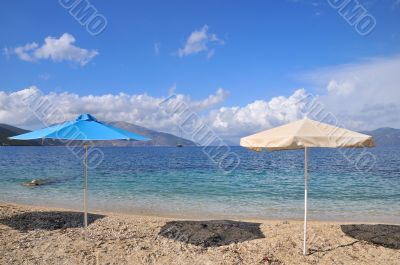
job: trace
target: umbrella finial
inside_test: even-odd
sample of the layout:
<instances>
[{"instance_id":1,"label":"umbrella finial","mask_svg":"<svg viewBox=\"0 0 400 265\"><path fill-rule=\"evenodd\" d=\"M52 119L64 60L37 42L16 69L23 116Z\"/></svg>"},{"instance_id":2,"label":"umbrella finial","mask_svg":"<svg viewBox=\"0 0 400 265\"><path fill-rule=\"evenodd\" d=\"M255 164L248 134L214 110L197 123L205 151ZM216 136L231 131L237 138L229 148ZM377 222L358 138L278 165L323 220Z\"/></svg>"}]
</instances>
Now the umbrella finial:
<instances>
[{"instance_id":1,"label":"umbrella finial","mask_svg":"<svg viewBox=\"0 0 400 265\"><path fill-rule=\"evenodd\" d=\"M97 121L97 119L95 117L90 114L81 114L81 116L80 114L76 120L78 121L80 120L89 121Z\"/></svg>"}]
</instances>

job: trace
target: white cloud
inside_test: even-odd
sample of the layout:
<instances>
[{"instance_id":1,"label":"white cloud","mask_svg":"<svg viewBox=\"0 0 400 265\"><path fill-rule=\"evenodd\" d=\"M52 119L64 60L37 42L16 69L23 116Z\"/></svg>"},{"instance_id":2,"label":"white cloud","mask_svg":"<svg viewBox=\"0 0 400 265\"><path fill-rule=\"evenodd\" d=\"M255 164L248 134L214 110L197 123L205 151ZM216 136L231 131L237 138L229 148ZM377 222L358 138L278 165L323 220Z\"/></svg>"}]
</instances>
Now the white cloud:
<instances>
[{"instance_id":1,"label":"white cloud","mask_svg":"<svg viewBox=\"0 0 400 265\"><path fill-rule=\"evenodd\" d=\"M202 52L207 52L207 58L211 58L215 53L215 49L210 49L209 46L218 44L219 45L223 45L225 42L219 39L216 34L209 33L208 30L209 29L207 25L204 25L201 30L197 30L193 31L186 41L184 47L178 50L178 55L181 57L187 56L192 54L196 54Z\"/></svg>"},{"instance_id":2,"label":"white cloud","mask_svg":"<svg viewBox=\"0 0 400 265\"><path fill-rule=\"evenodd\" d=\"M3 54L8 60L10 56L10 52L8 48L4 47L3 50Z\"/></svg>"},{"instance_id":3,"label":"white cloud","mask_svg":"<svg viewBox=\"0 0 400 265\"><path fill-rule=\"evenodd\" d=\"M48 59L54 61L54 62L69 61L78 63L83 66L95 57L99 53L95 50L89 50L77 47L78 46L73 45L76 40L71 34L65 33L59 38L49 37L45 38L43 45L41 46L34 42L25 45L10 49L5 47L4 52L7 56L14 54L18 56L22 60L26 61L31 62L44 59Z\"/></svg>"},{"instance_id":4,"label":"white cloud","mask_svg":"<svg viewBox=\"0 0 400 265\"><path fill-rule=\"evenodd\" d=\"M303 89L297 89L291 96L287 97L281 96L275 97L269 100L257 100L242 107L222 107L216 110L212 110L208 115L207 119L212 128L220 135L225 138L229 139L233 141L237 141L238 137L253 133L303 118L307 104L306 100L306 91Z\"/></svg>"},{"instance_id":5,"label":"white cloud","mask_svg":"<svg viewBox=\"0 0 400 265\"><path fill-rule=\"evenodd\" d=\"M45 81L49 80L50 78L50 74L46 73L42 73L44 74L40 74L39 77L41 79Z\"/></svg>"},{"instance_id":6,"label":"white cloud","mask_svg":"<svg viewBox=\"0 0 400 265\"><path fill-rule=\"evenodd\" d=\"M400 56L394 56L390 57L368 59L356 63L336 66L313 71L302 75L301 77L317 88L324 88L321 94L320 99L329 111L336 115L340 121L351 129L364 130L374 129L380 127L400 127L400 120L398 114L400 110L400 88L399 90L400 78L399 72L400 66Z\"/></svg>"},{"instance_id":7,"label":"white cloud","mask_svg":"<svg viewBox=\"0 0 400 265\"><path fill-rule=\"evenodd\" d=\"M28 126L38 125L37 119L30 113L28 108L27 108L22 100L23 99L28 97L34 93L38 91L36 87L32 87L8 94L0 90L0 123L4 123L14 125L12 124L19 125Z\"/></svg>"},{"instance_id":8,"label":"white cloud","mask_svg":"<svg viewBox=\"0 0 400 265\"><path fill-rule=\"evenodd\" d=\"M23 46L17 47L14 49L14 53L22 60L27 61L33 61L34 59L29 53L37 49L38 45L37 43L33 42L34 43L30 43Z\"/></svg>"},{"instance_id":9,"label":"white cloud","mask_svg":"<svg viewBox=\"0 0 400 265\"><path fill-rule=\"evenodd\" d=\"M176 90L176 83L175 83L169 87L168 91L168 95L169 97L174 95Z\"/></svg>"},{"instance_id":10,"label":"white cloud","mask_svg":"<svg viewBox=\"0 0 400 265\"><path fill-rule=\"evenodd\" d=\"M67 92L43 94L37 87L33 86L17 92L11 93L0 92L0 122L26 128L36 129L51 124L73 119L81 113L91 113L100 120L109 121L125 121L156 130L174 133L178 132L176 121L177 117L168 115L164 108L169 105L159 106L164 98L153 97L146 94L129 95L124 93L95 96L91 95L83 96ZM193 100L189 96L177 93L173 100L186 103L194 113L200 114L200 120L205 123L220 136L228 140L238 141L239 137L248 133L252 133L301 118L305 104L304 100L305 90L301 88L288 97L275 97L268 101L258 100L243 107L219 107L227 98L229 92L220 88L216 92L201 100ZM37 106L46 110L48 105L52 112L46 111L45 115L37 111L33 113L32 109L37 110ZM23 102L32 102L33 97L36 102L29 107ZM44 123L40 122L35 115L44 118ZM177 104L171 104L171 108Z\"/></svg>"},{"instance_id":11,"label":"white cloud","mask_svg":"<svg viewBox=\"0 0 400 265\"><path fill-rule=\"evenodd\" d=\"M196 111L200 111L205 110L209 108L217 105L223 102L228 97L229 93L225 90L221 88L219 88L216 92L215 94L210 95L205 99L200 101L194 102L192 102L191 107Z\"/></svg>"},{"instance_id":12,"label":"white cloud","mask_svg":"<svg viewBox=\"0 0 400 265\"><path fill-rule=\"evenodd\" d=\"M207 59L211 59L214 55L215 53L215 49L211 49L207 54Z\"/></svg>"},{"instance_id":13,"label":"white cloud","mask_svg":"<svg viewBox=\"0 0 400 265\"><path fill-rule=\"evenodd\" d=\"M154 55L157 56L158 56L160 52L161 44L158 42L157 42L153 44L154 51Z\"/></svg>"},{"instance_id":14,"label":"white cloud","mask_svg":"<svg viewBox=\"0 0 400 265\"><path fill-rule=\"evenodd\" d=\"M353 92L355 88L354 87L353 83L352 83L348 81L344 81L340 83L336 82L335 80L331 80L328 84L327 86L327 90L330 92L336 93L338 95L347 95Z\"/></svg>"},{"instance_id":15,"label":"white cloud","mask_svg":"<svg viewBox=\"0 0 400 265\"><path fill-rule=\"evenodd\" d=\"M164 111L162 111L159 104L165 99L150 96L146 94L129 95L124 93L95 96L91 95L85 96L80 96L69 92L43 94L37 87L33 86L11 94L0 91L0 123L4 123L23 127L24 128L39 128L45 126L35 117L35 113L44 119L45 124L51 124L73 119L81 113L91 113L101 120L110 121L125 121L157 130L173 132L177 129L173 119ZM177 94L174 100L183 101L191 107L195 112L201 112L220 104L226 99L227 93L224 89L218 89L216 93L209 96L202 100L193 100L187 95ZM31 110L38 110L37 106L41 109L46 109L45 113ZM30 108L25 102L35 102ZM47 111L47 107L53 111Z\"/></svg>"}]
</instances>

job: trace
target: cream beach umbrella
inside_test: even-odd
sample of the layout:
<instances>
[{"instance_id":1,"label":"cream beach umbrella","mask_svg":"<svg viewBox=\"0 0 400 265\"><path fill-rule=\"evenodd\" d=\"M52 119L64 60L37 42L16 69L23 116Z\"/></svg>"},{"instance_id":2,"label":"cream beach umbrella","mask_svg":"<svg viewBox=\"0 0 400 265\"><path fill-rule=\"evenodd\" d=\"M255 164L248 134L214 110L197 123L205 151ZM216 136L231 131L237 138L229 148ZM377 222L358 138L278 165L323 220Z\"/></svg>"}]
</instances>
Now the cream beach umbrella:
<instances>
[{"instance_id":1,"label":"cream beach umbrella","mask_svg":"<svg viewBox=\"0 0 400 265\"><path fill-rule=\"evenodd\" d=\"M308 188L307 184L308 172L307 168L308 158L308 148L313 147L340 148L374 147L374 143L372 137L367 135L355 132L306 118L301 120L268 130L245 137L240 139L240 145L256 151L260 151L265 148L270 151L285 150L304 149L305 162L304 163L304 179L305 183L304 196L304 241L303 254L306 255L307 251L307 246L306 242L307 236L307 192Z\"/></svg>"}]
</instances>

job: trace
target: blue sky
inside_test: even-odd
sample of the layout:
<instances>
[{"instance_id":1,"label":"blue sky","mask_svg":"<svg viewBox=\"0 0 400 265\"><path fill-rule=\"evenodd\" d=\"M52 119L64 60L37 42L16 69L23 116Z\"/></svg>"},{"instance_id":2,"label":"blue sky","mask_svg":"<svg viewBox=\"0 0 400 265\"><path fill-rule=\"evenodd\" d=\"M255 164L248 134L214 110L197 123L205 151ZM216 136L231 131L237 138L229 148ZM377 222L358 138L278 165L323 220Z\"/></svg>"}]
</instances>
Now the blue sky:
<instances>
[{"instance_id":1,"label":"blue sky","mask_svg":"<svg viewBox=\"0 0 400 265\"><path fill-rule=\"evenodd\" d=\"M323 81L310 78L310 73L333 71L332 76L349 64L364 64L373 57L379 60L391 60L400 54L400 1L395 0L371 1L358 1L376 20L376 26L370 34L362 36L326 1L305 1L298 0L274 1L89 1L107 20L107 25L101 34L93 36L56 1L2 1L0 11L0 42L3 53L0 57L0 91L9 94L34 85L44 93L71 93L81 96L125 93L129 95L147 94L156 98L167 96L169 87L176 85L176 92L190 97L192 101L204 99L214 94L219 87L230 93L219 105L243 107L257 100L268 101L275 97L290 97L297 89L302 88L309 92L327 96L328 80ZM66 33L75 39L72 45L95 54L85 63L61 59L57 61L44 56L27 61L22 59L14 52L15 48L34 42L40 47L47 37L59 38ZM180 55L178 49L184 49L190 34L203 31L208 39L205 40L206 50Z\"/></svg>"}]
</instances>

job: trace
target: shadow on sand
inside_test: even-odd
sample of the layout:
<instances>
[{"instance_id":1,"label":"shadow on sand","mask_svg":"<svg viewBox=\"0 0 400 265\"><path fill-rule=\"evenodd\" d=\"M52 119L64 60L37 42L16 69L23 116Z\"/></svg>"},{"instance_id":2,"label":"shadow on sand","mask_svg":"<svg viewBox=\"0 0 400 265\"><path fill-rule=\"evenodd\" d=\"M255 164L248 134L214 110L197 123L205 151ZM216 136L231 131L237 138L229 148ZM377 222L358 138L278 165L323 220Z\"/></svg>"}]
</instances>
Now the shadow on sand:
<instances>
[{"instance_id":1,"label":"shadow on sand","mask_svg":"<svg viewBox=\"0 0 400 265\"><path fill-rule=\"evenodd\" d=\"M38 229L49 230L53 230L71 228L78 228L83 227L84 217L83 213L79 212L53 211L36 211L32 212L27 212L0 219L0 223L8 226L14 229L22 231L34 230ZM106 216L102 215L90 214L88 216L88 224L93 222Z\"/></svg>"},{"instance_id":2,"label":"shadow on sand","mask_svg":"<svg viewBox=\"0 0 400 265\"><path fill-rule=\"evenodd\" d=\"M165 224L160 231L158 235L171 239L199 246L208 247L215 247L220 246L257 239L263 238L265 237L260 229L260 223L239 222L227 220L210 220L208 221L172 221Z\"/></svg>"},{"instance_id":3,"label":"shadow on sand","mask_svg":"<svg viewBox=\"0 0 400 265\"><path fill-rule=\"evenodd\" d=\"M341 229L346 235L351 237L355 239L365 241L377 245L392 249L400 249L400 225L387 225L379 224L375 225L359 224L353 224L351 225L341 225Z\"/></svg>"}]
</instances>

